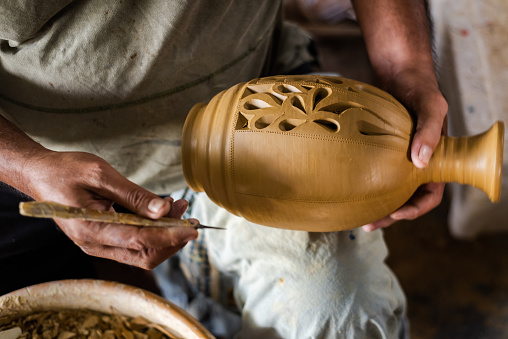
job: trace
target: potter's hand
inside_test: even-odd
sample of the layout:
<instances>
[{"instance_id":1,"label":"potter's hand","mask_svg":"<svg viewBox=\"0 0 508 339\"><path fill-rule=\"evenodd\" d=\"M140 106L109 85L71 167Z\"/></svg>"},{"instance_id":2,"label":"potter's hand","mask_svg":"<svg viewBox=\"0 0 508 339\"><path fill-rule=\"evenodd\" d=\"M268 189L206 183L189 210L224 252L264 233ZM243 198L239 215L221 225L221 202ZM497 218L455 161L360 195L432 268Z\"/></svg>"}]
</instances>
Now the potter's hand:
<instances>
[{"instance_id":1,"label":"potter's hand","mask_svg":"<svg viewBox=\"0 0 508 339\"><path fill-rule=\"evenodd\" d=\"M426 0L353 0L356 15L362 31L372 66L384 89L391 93L417 117L416 133L411 146L411 158L416 167L425 167L439 140L448 105L439 90L435 75L426 6ZM389 216L363 227L366 231L388 226L400 219L413 219L429 211L440 203L445 184L429 184L420 188L408 203Z\"/></svg>"},{"instance_id":2,"label":"potter's hand","mask_svg":"<svg viewBox=\"0 0 508 339\"><path fill-rule=\"evenodd\" d=\"M429 74L427 78L424 73L418 70L406 70L397 75L389 89L392 94L405 105L408 110L415 114L417 122L415 134L411 146L411 158L414 165L420 168L426 167L433 152L439 141L441 135L444 130L445 120L448 107L446 101L440 92L433 74ZM389 226L400 219L412 220L428 212L440 204L444 190L445 183L429 183L420 187L406 204L388 216L363 227L364 231L372 231L379 228Z\"/></svg>"},{"instance_id":3,"label":"potter's hand","mask_svg":"<svg viewBox=\"0 0 508 339\"><path fill-rule=\"evenodd\" d=\"M76 152L61 152L45 151L42 156L39 154L27 161L23 173L28 189L24 190L36 200L48 200L72 206L103 210L113 210L112 204L116 203L140 215L155 219L165 216L181 218L188 204L184 199L174 202L172 198L162 199L129 181L102 159L91 154ZM64 232L70 238L87 254L110 259L147 269L152 269L178 251L189 241L197 237L197 231L191 228L181 227L168 228L148 227L141 227L74 220L57 219L57 223Z\"/></svg>"}]
</instances>

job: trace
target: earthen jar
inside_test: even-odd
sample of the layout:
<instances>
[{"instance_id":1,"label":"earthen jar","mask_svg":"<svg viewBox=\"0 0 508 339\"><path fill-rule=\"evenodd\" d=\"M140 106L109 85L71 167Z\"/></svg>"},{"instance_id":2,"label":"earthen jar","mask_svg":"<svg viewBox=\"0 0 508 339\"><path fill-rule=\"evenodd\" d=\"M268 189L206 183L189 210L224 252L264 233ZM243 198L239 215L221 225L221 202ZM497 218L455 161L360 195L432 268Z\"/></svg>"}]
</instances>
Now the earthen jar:
<instances>
[{"instance_id":1,"label":"earthen jar","mask_svg":"<svg viewBox=\"0 0 508 339\"><path fill-rule=\"evenodd\" d=\"M0 296L0 320L7 320L27 316L36 312L66 310L90 310L109 314L113 312L122 315L133 318L140 316L152 323L163 326L167 331L177 338L210 339L215 338L205 327L189 314L175 305L161 297L139 288L111 281L93 280L85 279L83 280L66 280L43 283L31 286Z\"/></svg>"},{"instance_id":2,"label":"earthen jar","mask_svg":"<svg viewBox=\"0 0 508 339\"><path fill-rule=\"evenodd\" d=\"M305 76L281 76L258 79L239 84L218 94L207 104L196 104L190 112L184 126L182 147L184 176L191 189L206 192L210 199L232 213L258 224L280 228L311 231L333 231L351 229L377 220L396 210L408 200L420 185L430 182L456 182L472 185L484 191L493 202L499 200L500 192L504 126L502 122L496 122L489 131L474 137L442 137L427 167L419 170L410 160L410 146L415 125L411 115L395 98L380 89L357 81L334 77L309 75Z\"/></svg>"}]
</instances>

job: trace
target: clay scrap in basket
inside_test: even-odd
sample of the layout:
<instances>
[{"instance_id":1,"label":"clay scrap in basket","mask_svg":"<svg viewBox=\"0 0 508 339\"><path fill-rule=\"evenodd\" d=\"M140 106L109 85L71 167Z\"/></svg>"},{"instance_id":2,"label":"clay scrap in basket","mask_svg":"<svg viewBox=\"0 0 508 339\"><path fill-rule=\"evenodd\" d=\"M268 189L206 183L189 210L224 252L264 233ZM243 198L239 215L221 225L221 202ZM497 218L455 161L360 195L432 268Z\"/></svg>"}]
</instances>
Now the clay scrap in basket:
<instances>
[{"instance_id":1,"label":"clay scrap in basket","mask_svg":"<svg viewBox=\"0 0 508 339\"><path fill-rule=\"evenodd\" d=\"M35 338L47 339L52 338L62 339L79 338L100 338L113 339L117 338L134 339L155 339L168 338L172 339L177 338L161 325L152 323L141 317L129 318L115 313L111 314L107 314L86 310L54 310L33 313L26 316L8 319L2 318L0 324L0 339Z\"/></svg>"}]
</instances>

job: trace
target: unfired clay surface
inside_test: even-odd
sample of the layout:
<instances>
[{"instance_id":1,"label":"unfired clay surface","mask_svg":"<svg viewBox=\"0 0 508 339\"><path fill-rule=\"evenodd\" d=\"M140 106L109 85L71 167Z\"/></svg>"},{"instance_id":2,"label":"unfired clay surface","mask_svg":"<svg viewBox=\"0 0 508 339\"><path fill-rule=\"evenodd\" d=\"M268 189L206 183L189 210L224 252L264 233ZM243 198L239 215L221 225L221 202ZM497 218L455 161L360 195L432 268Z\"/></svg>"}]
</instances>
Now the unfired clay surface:
<instances>
[{"instance_id":1,"label":"unfired clay surface","mask_svg":"<svg viewBox=\"0 0 508 339\"><path fill-rule=\"evenodd\" d=\"M493 201L499 198L503 137L503 123L496 123L486 135L469 138L442 138L428 167L422 170L414 166L408 156L414 125L412 117L400 103L387 93L367 84L343 78L310 75L306 76L282 76L259 79L237 85L217 95L207 104L198 104L190 112L184 128L182 152L185 178L192 189L206 192L213 201L233 213L253 222L274 227L312 231L334 231L354 228L386 216L404 204L420 185L429 182L454 181L475 186L485 191Z\"/></svg>"}]
</instances>

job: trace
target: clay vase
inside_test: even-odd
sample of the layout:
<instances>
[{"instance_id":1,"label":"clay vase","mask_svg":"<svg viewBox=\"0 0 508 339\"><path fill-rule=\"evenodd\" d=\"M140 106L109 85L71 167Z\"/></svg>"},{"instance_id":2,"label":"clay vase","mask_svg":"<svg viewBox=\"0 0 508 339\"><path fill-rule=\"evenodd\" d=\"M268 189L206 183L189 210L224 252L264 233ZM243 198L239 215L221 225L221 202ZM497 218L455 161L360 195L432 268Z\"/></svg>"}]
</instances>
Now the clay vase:
<instances>
[{"instance_id":1,"label":"clay vase","mask_svg":"<svg viewBox=\"0 0 508 339\"><path fill-rule=\"evenodd\" d=\"M472 185L484 191L492 201L498 201L500 196L504 125L499 121L486 133L472 137L442 137L426 169L416 168L410 160L410 146L415 124L410 114L395 98L380 89L357 81L334 77L309 75L305 76L281 76L258 79L239 84L218 94L207 104L197 104L191 109L184 126L182 146L184 175L191 190L206 192L210 199L232 213L257 224L286 229L313 231L334 231L350 229L378 220L396 210L408 200L420 185L430 182L455 182Z\"/></svg>"}]
</instances>

